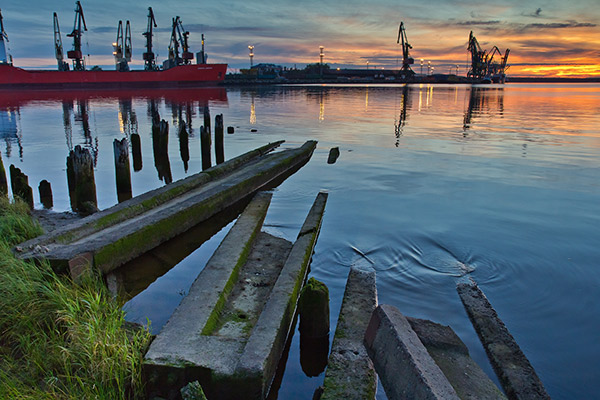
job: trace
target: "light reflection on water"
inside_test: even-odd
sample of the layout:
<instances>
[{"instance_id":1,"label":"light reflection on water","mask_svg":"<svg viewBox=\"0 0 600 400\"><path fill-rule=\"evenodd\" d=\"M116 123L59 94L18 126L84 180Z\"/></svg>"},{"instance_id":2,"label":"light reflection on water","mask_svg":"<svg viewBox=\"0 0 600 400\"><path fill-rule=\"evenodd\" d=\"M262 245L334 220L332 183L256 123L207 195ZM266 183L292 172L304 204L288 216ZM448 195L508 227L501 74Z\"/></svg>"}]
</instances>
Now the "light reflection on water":
<instances>
[{"instance_id":1,"label":"light reflection on water","mask_svg":"<svg viewBox=\"0 0 600 400\"><path fill-rule=\"evenodd\" d=\"M183 98L148 94L61 99L51 96L0 102L2 156L6 169L12 163L28 174L33 185L46 178L54 185L55 210L69 209L64 162L70 148L80 143L97 153L96 180L101 209L117 203L111 141L140 133L144 168L132 175L134 196L161 185L153 154L150 121L152 101L170 125L168 155L173 181L201 170L199 135L203 108L209 105L212 115L224 113L225 126L235 126L236 133L225 137L226 159L274 140L285 139L288 148L313 138L320 142L311 162L276 189L266 222L268 230L293 241L318 190L326 189L330 194L322 229L313 259L311 275L327 283L331 291L332 329L335 325L349 265L372 260L376 269L380 303L393 304L405 314L451 325L489 375L494 375L455 291L455 283L470 276L478 282L538 372L552 398L592 398L596 394L592 383L599 374L600 286L599 210L600 86L589 84L511 84L481 86L425 85L407 86L325 86L227 89L226 95L186 92ZM128 303L129 319L151 319L154 330L159 330L223 236L227 227ZM299 339L295 334L279 394L282 399L309 399L324 377L304 378L299 362ZM180 120L191 125L187 173L180 151L177 133ZM329 147L339 146L341 154L335 165L326 164Z\"/></svg>"}]
</instances>

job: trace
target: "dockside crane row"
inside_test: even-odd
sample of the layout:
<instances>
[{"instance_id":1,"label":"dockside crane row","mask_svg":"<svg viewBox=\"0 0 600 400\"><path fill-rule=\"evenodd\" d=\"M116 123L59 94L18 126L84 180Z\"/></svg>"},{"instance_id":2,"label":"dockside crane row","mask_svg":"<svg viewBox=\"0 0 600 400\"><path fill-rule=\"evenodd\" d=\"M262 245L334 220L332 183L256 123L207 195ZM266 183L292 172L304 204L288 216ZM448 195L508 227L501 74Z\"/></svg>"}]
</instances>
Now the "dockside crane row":
<instances>
[{"instance_id":1,"label":"dockside crane row","mask_svg":"<svg viewBox=\"0 0 600 400\"><path fill-rule=\"evenodd\" d=\"M471 66L466 77L484 82L495 82L504 83L505 79L505 71L507 68L507 62L510 49L506 49L504 56L500 55L502 54L498 47L495 45L489 53L481 48L472 31L470 33L468 46L467 50L471 53ZM499 55L501 58L500 63L494 60L494 55Z\"/></svg>"},{"instance_id":2,"label":"dockside crane row","mask_svg":"<svg viewBox=\"0 0 600 400\"><path fill-rule=\"evenodd\" d=\"M176 16L173 20L171 37L169 47L169 57L163 64L163 69L167 69L179 65L185 65L190 64L190 60L193 59L193 53L189 52L188 40L189 32L185 30L179 16ZM181 46L181 57L179 50Z\"/></svg>"},{"instance_id":3,"label":"dockside crane row","mask_svg":"<svg viewBox=\"0 0 600 400\"><path fill-rule=\"evenodd\" d=\"M120 20L118 24L117 35L116 41L113 44L114 49L113 54L115 58L116 70L123 72L129 71L128 61L131 61L132 46L131 45L131 35L130 22L126 20L126 27L124 35L122 21Z\"/></svg>"},{"instance_id":4,"label":"dockside crane row","mask_svg":"<svg viewBox=\"0 0 600 400\"><path fill-rule=\"evenodd\" d=\"M401 71L409 76L414 74L410 66L410 65L414 64L414 58L411 57L408 50L413 48L408 42L405 29L403 22L401 22L399 27L398 34L397 43L401 43L403 59L402 64Z\"/></svg>"},{"instance_id":5,"label":"dockside crane row","mask_svg":"<svg viewBox=\"0 0 600 400\"><path fill-rule=\"evenodd\" d=\"M155 55L152 50L153 46L152 42L153 40L153 28L157 27L153 12L152 7L149 7L147 30L142 34L146 39L146 52L142 54L145 62L145 70L157 70L158 68L155 62Z\"/></svg>"},{"instance_id":6,"label":"dockside crane row","mask_svg":"<svg viewBox=\"0 0 600 400\"><path fill-rule=\"evenodd\" d=\"M87 31L83 9L79 0L76 3L74 26L73 31L69 34L66 35L69 37L73 37L73 50L67 52L68 58L73 60L73 70L85 70L85 65L81 48L81 38L84 31ZM83 30L81 29L83 24Z\"/></svg>"}]
</instances>

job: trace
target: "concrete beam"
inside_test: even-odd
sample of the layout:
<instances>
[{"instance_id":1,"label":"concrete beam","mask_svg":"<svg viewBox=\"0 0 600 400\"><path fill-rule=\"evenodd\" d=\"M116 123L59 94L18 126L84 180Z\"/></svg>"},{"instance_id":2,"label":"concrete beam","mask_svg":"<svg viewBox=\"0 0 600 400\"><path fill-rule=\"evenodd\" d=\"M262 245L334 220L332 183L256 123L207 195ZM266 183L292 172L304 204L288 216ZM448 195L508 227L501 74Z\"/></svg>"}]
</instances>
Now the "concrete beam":
<instances>
[{"instance_id":1,"label":"concrete beam","mask_svg":"<svg viewBox=\"0 0 600 400\"><path fill-rule=\"evenodd\" d=\"M123 206L134 200L132 207L142 209L139 214L133 216L121 208L117 212L104 214L99 218L95 215L93 220L83 219L72 229L58 230L49 235L25 243L20 246L26 252L18 254L22 258L46 258L59 270L65 270L70 260L74 257L84 253L93 253L93 266L103 273L109 272L128 261L142 254L208 218L246 196L294 172L309 160L317 142L309 141L299 148L287 150L256 158L237 169L233 168L226 173L219 169L227 163L205 172L209 178L201 179L200 175L195 180L149 197L135 198L119 204ZM217 175L222 179L212 179Z\"/></svg>"},{"instance_id":2,"label":"concrete beam","mask_svg":"<svg viewBox=\"0 0 600 400\"><path fill-rule=\"evenodd\" d=\"M509 399L550 399L541 381L530 363L484 294L474 282L472 283L465 283L457 285L457 290L472 323L487 353L493 367Z\"/></svg>"},{"instance_id":3,"label":"concrete beam","mask_svg":"<svg viewBox=\"0 0 600 400\"><path fill-rule=\"evenodd\" d=\"M377 306L377 294L375 272L371 267L363 268L352 267L349 273L333 342L322 389L321 400L371 400L375 399L377 384L377 376L372 362L363 343L364 336L372 313Z\"/></svg>"},{"instance_id":4,"label":"concrete beam","mask_svg":"<svg viewBox=\"0 0 600 400\"><path fill-rule=\"evenodd\" d=\"M507 398L473 360L470 356L466 346L449 326L444 326L431 321L407 317L409 323L433 359L440 368L462 400L499 400Z\"/></svg>"},{"instance_id":5,"label":"concrete beam","mask_svg":"<svg viewBox=\"0 0 600 400\"><path fill-rule=\"evenodd\" d=\"M455 391L443 373L431 357L404 316L394 307L387 305L380 305L373 313L365 337L365 345L384 386L387 397L391 400L407 399L424 400L458 400L459 398Z\"/></svg>"}]
</instances>

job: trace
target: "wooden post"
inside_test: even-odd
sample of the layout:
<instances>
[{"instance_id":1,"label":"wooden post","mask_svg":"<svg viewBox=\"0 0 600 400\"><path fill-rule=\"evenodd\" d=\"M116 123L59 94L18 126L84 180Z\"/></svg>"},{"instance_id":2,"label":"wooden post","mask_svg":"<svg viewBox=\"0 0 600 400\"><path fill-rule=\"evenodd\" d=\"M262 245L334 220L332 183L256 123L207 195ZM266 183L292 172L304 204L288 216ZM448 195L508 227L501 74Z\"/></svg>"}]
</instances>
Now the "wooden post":
<instances>
[{"instance_id":1,"label":"wooden post","mask_svg":"<svg viewBox=\"0 0 600 400\"><path fill-rule=\"evenodd\" d=\"M8 186L5 169L2 160L1 155L0 157L0 196L7 196L8 192Z\"/></svg>"},{"instance_id":2,"label":"wooden post","mask_svg":"<svg viewBox=\"0 0 600 400\"><path fill-rule=\"evenodd\" d=\"M72 209L76 212L86 215L97 211L97 202L93 163L93 159L88 149L82 147L78 144L70 153L67 159L67 177Z\"/></svg>"},{"instance_id":3,"label":"wooden post","mask_svg":"<svg viewBox=\"0 0 600 400\"><path fill-rule=\"evenodd\" d=\"M211 129L211 122L210 113L208 105L207 104L204 108L203 112L204 116L204 126L206 131L210 133Z\"/></svg>"},{"instance_id":4,"label":"wooden post","mask_svg":"<svg viewBox=\"0 0 600 400\"><path fill-rule=\"evenodd\" d=\"M132 155L133 159L133 166L134 172L140 171L142 168L142 162L141 143L141 139L138 133L132 133L131 136Z\"/></svg>"},{"instance_id":5,"label":"wooden post","mask_svg":"<svg viewBox=\"0 0 600 400\"><path fill-rule=\"evenodd\" d=\"M38 189L39 190L40 200L44 207L44 208L49 209L53 207L53 198L51 186L50 182L46 180L42 180L39 184Z\"/></svg>"},{"instance_id":6,"label":"wooden post","mask_svg":"<svg viewBox=\"0 0 600 400\"><path fill-rule=\"evenodd\" d=\"M23 173L20 169L11 164L9 168L13 197L19 197L33 209L33 192L31 188L28 183L28 176Z\"/></svg>"},{"instance_id":7,"label":"wooden post","mask_svg":"<svg viewBox=\"0 0 600 400\"><path fill-rule=\"evenodd\" d=\"M215 117L215 152L216 164L220 164L224 162L224 133L223 114L220 114Z\"/></svg>"},{"instance_id":8,"label":"wooden post","mask_svg":"<svg viewBox=\"0 0 600 400\"><path fill-rule=\"evenodd\" d=\"M329 153L327 163L330 164L334 164L339 156L340 154L340 152L339 147L335 147L331 148Z\"/></svg>"},{"instance_id":9,"label":"wooden post","mask_svg":"<svg viewBox=\"0 0 600 400\"><path fill-rule=\"evenodd\" d=\"M233 126L228 126L227 129L227 133L230 134L234 134L235 130Z\"/></svg>"},{"instance_id":10,"label":"wooden post","mask_svg":"<svg viewBox=\"0 0 600 400\"><path fill-rule=\"evenodd\" d=\"M201 127L200 131L201 139L201 148L202 166L202 170L205 170L211 167L211 138L210 133L205 127Z\"/></svg>"},{"instance_id":11,"label":"wooden post","mask_svg":"<svg viewBox=\"0 0 600 400\"><path fill-rule=\"evenodd\" d=\"M116 184L118 201L119 203L132 198L132 191L130 167L129 160L128 143L126 137L121 140L115 139L113 143L115 168Z\"/></svg>"},{"instance_id":12,"label":"wooden post","mask_svg":"<svg viewBox=\"0 0 600 400\"><path fill-rule=\"evenodd\" d=\"M187 172L188 170L188 162L190 157L189 152L189 138L188 133L186 127L186 123L182 121L179 127L179 139L180 153L182 160L184 164L184 171Z\"/></svg>"},{"instance_id":13,"label":"wooden post","mask_svg":"<svg viewBox=\"0 0 600 400\"><path fill-rule=\"evenodd\" d=\"M153 145L155 164L158 174L159 179L164 181L167 185L172 182L172 177L168 155L168 124L165 120L161 120L159 124L153 124L152 131Z\"/></svg>"}]
</instances>

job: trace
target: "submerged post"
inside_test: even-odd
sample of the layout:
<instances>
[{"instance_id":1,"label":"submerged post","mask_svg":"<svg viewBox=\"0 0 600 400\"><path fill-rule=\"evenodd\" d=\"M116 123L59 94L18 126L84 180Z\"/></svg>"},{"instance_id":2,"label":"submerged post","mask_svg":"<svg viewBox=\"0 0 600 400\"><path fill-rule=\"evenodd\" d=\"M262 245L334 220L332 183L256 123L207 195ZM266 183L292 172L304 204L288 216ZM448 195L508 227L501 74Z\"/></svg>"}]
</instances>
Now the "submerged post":
<instances>
[{"instance_id":1,"label":"submerged post","mask_svg":"<svg viewBox=\"0 0 600 400\"><path fill-rule=\"evenodd\" d=\"M13 197L19 197L29 205L29 207L33 209L33 193L32 189L29 185L28 180L28 176L23 173L20 169L11 164L9 169L10 171L10 175Z\"/></svg>"},{"instance_id":2,"label":"submerged post","mask_svg":"<svg viewBox=\"0 0 600 400\"><path fill-rule=\"evenodd\" d=\"M44 208L49 209L53 207L53 198L51 186L50 182L46 180L42 180L39 184L38 189L39 190L40 200L44 207Z\"/></svg>"},{"instance_id":3,"label":"submerged post","mask_svg":"<svg viewBox=\"0 0 600 400\"><path fill-rule=\"evenodd\" d=\"M207 104L204 108L203 112L204 120L204 126L206 131L210 132L211 128L211 124L210 111L208 106Z\"/></svg>"},{"instance_id":4,"label":"submerged post","mask_svg":"<svg viewBox=\"0 0 600 400\"><path fill-rule=\"evenodd\" d=\"M327 286L321 282L311 277L301 292L298 305L300 320L300 361L302 369L306 375L310 377L317 376L324 371L327 365L329 345L329 294Z\"/></svg>"},{"instance_id":5,"label":"submerged post","mask_svg":"<svg viewBox=\"0 0 600 400\"><path fill-rule=\"evenodd\" d=\"M8 192L8 188L6 174L2 159L0 155L0 196L7 196Z\"/></svg>"},{"instance_id":6,"label":"submerged post","mask_svg":"<svg viewBox=\"0 0 600 400\"><path fill-rule=\"evenodd\" d=\"M131 136L132 155L133 159L133 166L134 172L140 171L142 168L141 139L139 134L135 133L134 132Z\"/></svg>"},{"instance_id":7,"label":"submerged post","mask_svg":"<svg viewBox=\"0 0 600 400\"><path fill-rule=\"evenodd\" d=\"M179 127L179 141L181 159L183 161L185 173L188 171L188 164L190 156L189 153L189 138L185 122L181 121Z\"/></svg>"},{"instance_id":8,"label":"submerged post","mask_svg":"<svg viewBox=\"0 0 600 400\"><path fill-rule=\"evenodd\" d=\"M67 178L72 210L85 215L94 213L97 209L97 202L93 163L93 159L88 149L83 148L78 144L70 153L67 159Z\"/></svg>"},{"instance_id":9,"label":"submerged post","mask_svg":"<svg viewBox=\"0 0 600 400\"><path fill-rule=\"evenodd\" d=\"M167 185L172 182L172 177L168 155L168 124L165 120L161 120L158 124L153 124L152 131L153 147L155 163L159 179L164 181Z\"/></svg>"},{"instance_id":10,"label":"submerged post","mask_svg":"<svg viewBox=\"0 0 600 400\"><path fill-rule=\"evenodd\" d=\"M129 161L128 143L126 137L121 140L115 139L113 143L115 170L117 195L119 203L132 198L132 192L131 177Z\"/></svg>"},{"instance_id":11,"label":"submerged post","mask_svg":"<svg viewBox=\"0 0 600 400\"><path fill-rule=\"evenodd\" d=\"M216 164L220 164L224 162L224 133L223 114L220 114L215 117L215 150Z\"/></svg>"},{"instance_id":12,"label":"submerged post","mask_svg":"<svg viewBox=\"0 0 600 400\"><path fill-rule=\"evenodd\" d=\"M201 145L202 169L205 170L211 167L211 139L210 132L204 127L200 127Z\"/></svg>"}]
</instances>

